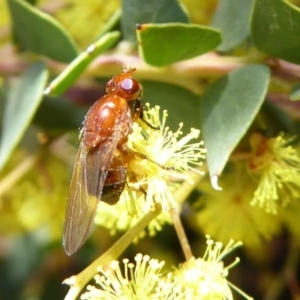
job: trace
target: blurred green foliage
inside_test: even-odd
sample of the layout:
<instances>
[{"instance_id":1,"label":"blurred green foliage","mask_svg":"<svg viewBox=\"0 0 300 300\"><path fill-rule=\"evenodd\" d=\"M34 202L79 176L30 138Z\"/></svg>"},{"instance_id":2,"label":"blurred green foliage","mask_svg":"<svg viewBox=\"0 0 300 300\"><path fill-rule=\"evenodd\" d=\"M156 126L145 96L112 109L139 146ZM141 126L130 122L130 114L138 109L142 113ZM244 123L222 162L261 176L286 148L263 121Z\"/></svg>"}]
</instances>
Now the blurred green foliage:
<instances>
[{"instance_id":1,"label":"blurred green foliage","mask_svg":"<svg viewBox=\"0 0 300 300\"><path fill-rule=\"evenodd\" d=\"M80 252L69 258L63 252L60 229L62 225L69 181L78 143L77 137L87 109L104 94L106 80L120 72L120 68L137 68L136 77L144 87L143 101L168 110L170 126L174 129L183 121L186 132L192 127L201 129L207 152L207 168L210 176L221 174L237 146L246 145L250 148L247 138L254 129L273 137L281 131L298 136L300 111L299 101L300 47L300 9L290 2L281 0L245 0L196 1L162 0L140 1L133 0L113 1L83 1L69 0L50 1L0 0L0 218L0 299L62 299L68 288L60 286L63 280L85 268L97 254L105 251L116 238L109 236L106 230L97 228L89 241ZM248 254L240 253L245 260L230 279L255 298L262 299L264 295L272 295L272 283L262 289L259 282L267 281L284 265L289 249L299 246L300 236L298 229L288 235L278 235L270 242L263 242L259 251L250 249ZM143 251L165 260L170 265L179 263L183 258L180 247L169 242L177 239L173 231L167 227L154 238L146 238L128 249L127 256ZM183 218L195 254L201 254L204 230L196 226L191 207L201 193L200 189L193 192L183 210ZM291 292L284 285L272 299L292 299ZM293 271L295 276L299 262L295 258ZM254 272L257 276L255 282L241 279L253 277ZM268 270L262 270L261 261Z\"/></svg>"}]
</instances>

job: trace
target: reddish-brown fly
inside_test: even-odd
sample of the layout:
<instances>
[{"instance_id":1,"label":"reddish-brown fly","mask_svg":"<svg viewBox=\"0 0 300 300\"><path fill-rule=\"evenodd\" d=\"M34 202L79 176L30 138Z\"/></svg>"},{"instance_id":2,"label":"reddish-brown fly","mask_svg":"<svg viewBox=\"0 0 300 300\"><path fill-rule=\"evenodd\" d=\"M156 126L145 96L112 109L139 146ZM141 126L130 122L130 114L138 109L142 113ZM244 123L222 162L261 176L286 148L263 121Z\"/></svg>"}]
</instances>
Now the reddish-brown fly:
<instances>
[{"instance_id":1,"label":"reddish-brown fly","mask_svg":"<svg viewBox=\"0 0 300 300\"><path fill-rule=\"evenodd\" d=\"M126 174L129 156L126 146L128 137L131 131L132 124L141 116L141 102L139 98L142 93L142 86L131 76L135 69L130 69L117 76L112 78L106 85L106 90L107 94L102 97L91 107L86 116L80 136L80 144L74 167L73 174L70 186L66 209L64 228L64 247L67 254L70 255L78 250L86 240L90 232L95 216L99 200L104 201L111 205L116 203L125 187L126 181Z\"/></svg>"}]
</instances>

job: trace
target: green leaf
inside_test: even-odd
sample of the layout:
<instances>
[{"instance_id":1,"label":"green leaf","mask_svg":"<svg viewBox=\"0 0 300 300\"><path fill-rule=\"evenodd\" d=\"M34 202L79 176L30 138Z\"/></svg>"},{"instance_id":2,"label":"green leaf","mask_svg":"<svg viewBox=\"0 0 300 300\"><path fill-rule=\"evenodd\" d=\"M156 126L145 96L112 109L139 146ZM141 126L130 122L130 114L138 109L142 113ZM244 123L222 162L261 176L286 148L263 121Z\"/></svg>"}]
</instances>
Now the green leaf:
<instances>
[{"instance_id":1,"label":"green leaf","mask_svg":"<svg viewBox=\"0 0 300 300\"><path fill-rule=\"evenodd\" d=\"M292 90L290 94L290 99L293 101L299 101L300 99L300 83L299 83L295 85Z\"/></svg>"},{"instance_id":2,"label":"green leaf","mask_svg":"<svg viewBox=\"0 0 300 300\"><path fill-rule=\"evenodd\" d=\"M288 132L290 133L295 132L295 128L294 123L291 118L289 114L278 106L270 101L266 100L263 104L260 115L262 115L262 117L266 126L267 134L270 136L277 136L282 132Z\"/></svg>"},{"instance_id":3,"label":"green leaf","mask_svg":"<svg viewBox=\"0 0 300 300\"><path fill-rule=\"evenodd\" d=\"M200 108L199 98L200 97L183 88L175 85L157 82L144 81L146 82L142 82L143 88L143 97L142 99L144 104L149 102L153 108L154 105L158 105L161 107L161 111L167 110L169 116L167 120L167 124L173 131L177 130L179 124L182 122L184 123L182 130L184 134L190 133L190 128L200 128L200 122L198 112Z\"/></svg>"},{"instance_id":4,"label":"green leaf","mask_svg":"<svg viewBox=\"0 0 300 300\"><path fill-rule=\"evenodd\" d=\"M252 37L254 45L261 51L269 55L281 58L294 63L300 63L300 54L299 56L300 42L299 36L300 28L300 9L285 1L277 0L255 0L252 16L251 29Z\"/></svg>"},{"instance_id":5,"label":"green leaf","mask_svg":"<svg viewBox=\"0 0 300 300\"><path fill-rule=\"evenodd\" d=\"M83 72L94 59L100 54L104 52L108 49L115 44L120 37L120 33L116 31L106 34L93 44L87 48L87 50L79 55L72 63L68 65L64 71L53 81L51 83L47 88L45 92L46 95L59 95L68 89Z\"/></svg>"},{"instance_id":6,"label":"green leaf","mask_svg":"<svg viewBox=\"0 0 300 300\"><path fill-rule=\"evenodd\" d=\"M215 29L203 26L177 23L170 23L166 24L148 24L140 25L137 32L139 45L139 50L140 54L147 63L156 66L165 66L178 61L188 59L207 52L214 49L221 41L221 36L219 31Z\"/></svg>"},{"instance_id":7,"label":"green leaf","mask_svg":"<svg viewBox=\"0 0 300 300\"><path fill-rule=\"evenodd\" d=\"M54 19L48 15L40 11L24 1L18 0L8 0L8 2L12 18L13 26L19 41L21 42L22 46L31 51L39 54L47 56L52 59L63 62L68 63L75 59L78 53L73 40L63 27Z\"/></svg>"},{"instance_id":8,"label":"green leaf","mask_svg":"<svg viewBox=\"0 0 300 300\"><path fill-rule=\"evenodd\" d=\"M253 121L263 102L268 88L270 73L269 69L263 65L250 65L234 71L211 84L203 94L201 104L202 130L204 142L207 149L207 162L210 175L220 175L230 155Z\"/></svg>"},{"instance_id":9,"label":"green leaf","mask_svg":"<svg viewBox=\"0 0 300 300\"><path fill-rule=\"evenodd\" d=\"M21 76L9 92L7 102L3 114L3 119L0 146L0 171L6 162L23 135L31 120L42 98L42 93L47 80L48 74L44 63L39 62L30 66Z\"/></svg>"},{"instance_id":10,"label":"green leaf","mask_svg":"<svg viewBox=\"0 0 300 300\"><path fill-rule=\"evenodd\" d=\"M44 97L34 117L33 122L41 127L45 130L58 132L58 133L66 131L80 128L81 125L87 112L87 108L82 108L77 106L71 102L65 99L61 98Z\"/></svg>"},{"instance_id":11,"label":"green leaf","mask_svg":"<svg viewBox=\"0 0 300 300\"><path fill-rule=\"evenodd\" d=\"M136 42L136 32L135 32L137 24L152 23L163 23L176 22L189 23L189 19L185 10L178 0L150 0L146 1L134 0L122 0L122 16L121 21L122 31L125 39L132 42Z\"/></svg>"},{"instance_id":12,"label":"green leaf","mask_svg":"<svg viewBox=\"0 0 300 300\"><path fill-rule=\"evenodd\" d=\"M217 50L222 52L228 51L232 49L240 44L246 39L249 34L249 23L250 15L252 4L252 0L221 0L218 6L212 21L212 26L218 29L222 32L222 42L217 48Z\"/></svg>"}]
</instances>

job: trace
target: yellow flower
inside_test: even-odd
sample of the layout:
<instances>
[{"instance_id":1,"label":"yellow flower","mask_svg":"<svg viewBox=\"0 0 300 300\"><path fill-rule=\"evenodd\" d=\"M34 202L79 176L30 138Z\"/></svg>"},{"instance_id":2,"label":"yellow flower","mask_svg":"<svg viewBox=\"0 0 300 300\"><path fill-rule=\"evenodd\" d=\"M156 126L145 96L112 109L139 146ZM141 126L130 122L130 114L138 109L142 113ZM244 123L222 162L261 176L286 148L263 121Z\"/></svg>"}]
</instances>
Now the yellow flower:
<instances>
[{"instance_id":1,"label":"yellow flower","mask_svg":"<svg viewBox=\"0 0 300 300\"><path fill-rule=\"evenodd\" d=\"M144 214L141 210L145 202L144 195L139 195L139 193L133 192L127 189L123 193L118 203L114 206L110 206L105 203L100 201L98 206L97 213L95 220L95 224L110 229L110 233L113 235L119 231L123 232L127 230L131 227L135 225ZM145 236L148 230L149 236L154 236L157 231L161 231L163 225L167 224L165 223L171 224L171 215L167 212L162 212L158 217L153 220L148 224L147 229L141 232L137 239ZM131 211L131 207L137 208L136 212ZM134 202L134 206L129 204L129 203Z\"/></svg>"},{"instance_id":2,"label":"yellow flower","mask_svg":"<svg viewBox=\"0 0 300 300\"><path fill-rule=\"evenodd\" d=\"M290 202L292 198L300 198L300 149L299 145L292 145L296 137L286 137L283 133L275 138L266 138L260 134L256 133L251 136L252 156L248 163L248 167L249 171L258 182L258 186L254 194L251 204L264 208L266 212L276 214L279 204L284 206Z\"/></svg>"},{"instance_id":3,"label":"yellow flower","mask_svg":"<svg viewBox=\"0 0 300 300\"><path fill-rule=\"evenodd\" d=\"M130 263L128 259L123 259L124 271L122 272L118 261L112 261L108 267L104 268L99 268L100 275L95 275L95 282L99 285L100 289L90 285L87 288L87 292L81 296L81 300L100 299L115 300L146 299L168 299L164 295L168 295L169 291L165 290L161 290L158 296L157 288L162 276L161 271L164 265L163 261L159 262L157 259L152 259L147 255L137 254L135 257L135 264Z\"/></svg>"},{"instance_id":4,"label":"yellow flower","mask_svg":"<svg viewBox=\"0 0 300 300\"><path fill-rule=\"evenodd\" d=\"M263 236L268 239L280 231L280 222L279 218L271 214L269 214L257 207L253 207L250 203L252 199L256 186L248 174L244 166L241 162L229 165L220 179L220 185L223 189L219 191L212 189L209 179L200 184L200 188L203 192L203 196L199 199L199 205L201 205L201 209L197 214L197 223L201 226L203 231L209 234L220 241L224 242L230 239L241 240L246 246L255 247L261 246Z\"/></svg>"},{"instance_id":5,"label":"yellow flower","mask_svg":"<svg viewBox=\"0 0 300 300\"><path fill-rule=\"evenodd\" d=\"M0 232L7 234L11 234L12 230L9 223L16 223L13 227L15 232L39 232L45 241L61 240L64 215L64 200L66 197L69 179L69 175L66 171L66 165L59 159L47 153L47 155L41 157L34 166L17 184L12 190L3 197L3 202L0 202L0 210L1 220Z\"/></svg>"},{"instance_id":6,"label":"yellow flower","mask_svg":"<svg viewBox=\"0 0 300 300\"><path fill-rule=\"evenodd\" d=\"M133 172L135 177L129 182L129 186L136 189L143 188L147 193L145 200L144 210L147 211L155 207L155 203L159 203L162 207L162 211L168 211L173 207L177 206L169 187L174 180L193 180L192 170L201 173L192 166L198 167L202 165L202 159L204 159L205 150L203 147L203 142L189 143L192 139L198 139L200 131L192 128L190 133L184 137L180 137L182 134L181 129L184 124L179 124L179 129L173 133L166 125L167 112L163 111L162 121L160 118L160 108L157 106L151 109L148 103L144 112L144 117L147 122L159 128L158 130L135 123L133 127L133 133L129 136L128 147L134 151L142 154L142 157L136 156L131 162L128 169L128 173Z\"/></svg>"},{"instance_id":7,"label":"yellow flower","mask_svg":"<svg viewBox=\"0 0 300 300\"><path fill-rule=\"evenodd\" d=\"M207 248L203 258L193 258L182 265L174 272L173 277L177 284L181 289L184 295L183 299L196 299L205 300L226 299L230 300L233 299L230 287L231 287L241 294L245 299L253 299L226 280L231 268L239 262L238 258L229 266L225 267L222 260L225 256L241 245L241 242L235 243L231 240L224 249L222 243L215 242L207 235Z\"/></svg>"},{"instance_id":8,"label":"yellow flower","mask_svg":"<svg viewBox=\"0 0 300 300\"><path fill-rule=\"evenodd\" d=\"M199 130L192 129L189 135L180 138L182 125L180 125L178 130L174 133L165 126L167 115L165 110L161 121L159 107L151 108L147 104L147 108L144 112L144 117L147 122L158 128L157 130L150 127L142 123L133 123L133 132L129 137L128 148L138 154L132 155L127 172L127 184L125 189L120 198L119 202L113 207L100 202L96 216L95 223L111 229L113 234L118 230L126 230L133 225L146 213L150 210L155 209L155 206L158 202L162 208L162 213L147 226L151 236L155 231L160 230L161 226L166 223L171 223L171 218L169 214L169 209L178 205L174 199L173 193L178 185L174 180L178 181L183 179L192 181L193 177L190 171L195 170L192 165L197 166L202 165L201 159L204 158L205 150L202 148L203 142L198 142L191 144L187 144L193 139L199 137Z\"/></svg>"},{"instance_id":9,"label":"yellow flower","mask_svg":"<svg viewBox=\"0 0 300 300\"><path fill-rule=\"evenodd\" d=\"M130 263L128 259L123 259L124 270L121 269L118 261L112 261L109 266L99 268L99 274L94 277L98 287L89 285L86 292L81 296L81 300L95 300L99 299L116 300L144 299L177 300L199 300L232 299L231 287L237 291L247 299L253 299L241 291L236 287L227 281L228 271L240 260L236 259L230 266L225 267L221 260L230 252L241 244L230 241L224 249L221 243L214 243L207 235L207 244L208 246L203 258L192 259L171 272L167 273L163 272L164 261L159 262L158 260L152 259L147 255L138 254L135 258L135 264Z\"/></svg>"}]
</instances>

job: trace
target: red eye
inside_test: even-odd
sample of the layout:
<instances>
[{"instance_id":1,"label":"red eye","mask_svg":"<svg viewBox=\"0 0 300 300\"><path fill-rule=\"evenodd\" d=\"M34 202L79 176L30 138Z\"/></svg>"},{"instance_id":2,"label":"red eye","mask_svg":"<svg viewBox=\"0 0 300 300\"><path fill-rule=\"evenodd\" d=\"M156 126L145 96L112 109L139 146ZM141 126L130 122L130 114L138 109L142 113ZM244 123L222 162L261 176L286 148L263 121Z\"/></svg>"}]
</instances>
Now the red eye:
<instances>
[{"instance_id":1,"label":"red eye","mask_svg":"<svg viewBox=\"0 0 300 300\"><path fill-rule=\"evenodd\" d=\"M120 84L120 88L124 91L123 92L130 94L128 95L133 95L141 93L140 92L140 86L138 82L132 78L127 78L123 80L122 80Z\"/></svg>"}]
</instances>

